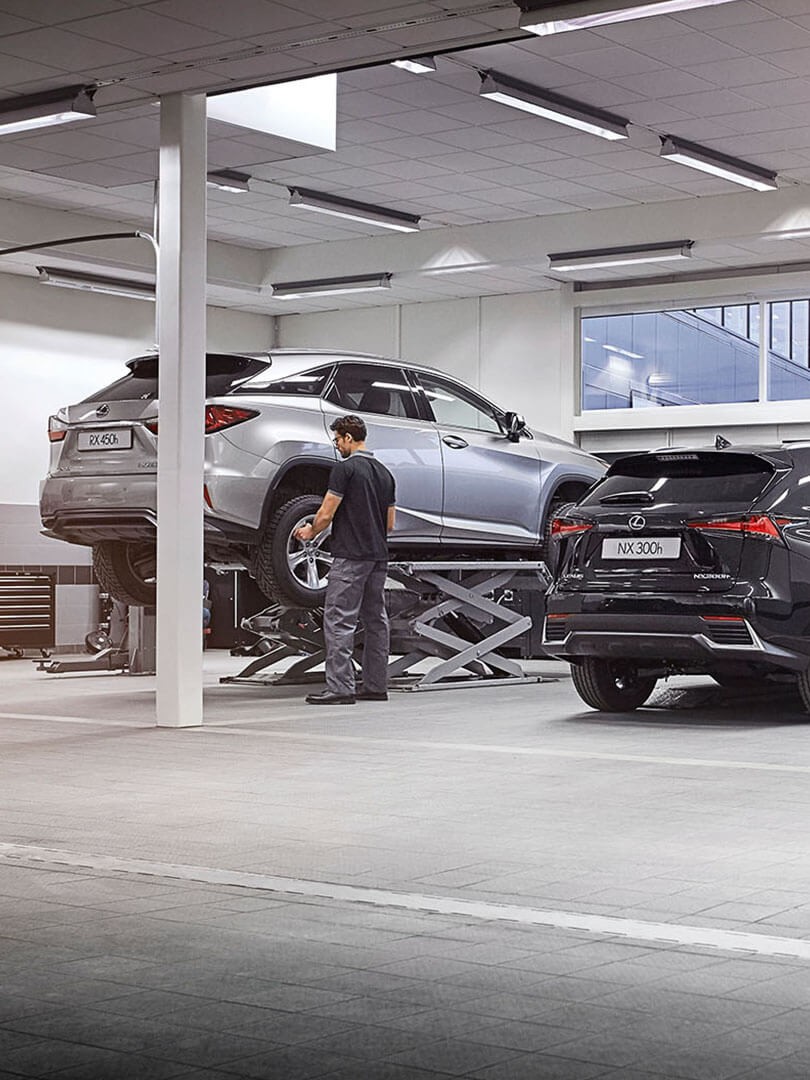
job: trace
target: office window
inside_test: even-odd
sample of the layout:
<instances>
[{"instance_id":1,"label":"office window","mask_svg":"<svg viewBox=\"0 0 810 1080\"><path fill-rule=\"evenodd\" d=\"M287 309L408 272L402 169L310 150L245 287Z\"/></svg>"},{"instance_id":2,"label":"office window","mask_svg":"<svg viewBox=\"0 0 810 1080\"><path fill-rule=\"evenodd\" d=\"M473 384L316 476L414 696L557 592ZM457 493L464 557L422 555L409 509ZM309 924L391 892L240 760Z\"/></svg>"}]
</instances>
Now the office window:
<instances>
[{"instance_id":1,"label":"office window","mask_svg":"<svg viewBox=\"0 0 810 1080\"><path fill-rule=\"evenodd\" d=\"M765 363L767 400L801 400L810 398L810 299L773 301L764 306L757 303L588 318L582 319L582 408L588 410L661 407L759 401L760 363ZM761 359L762 314L766 316L766 348Z\"/></svg>"}]
</instances>

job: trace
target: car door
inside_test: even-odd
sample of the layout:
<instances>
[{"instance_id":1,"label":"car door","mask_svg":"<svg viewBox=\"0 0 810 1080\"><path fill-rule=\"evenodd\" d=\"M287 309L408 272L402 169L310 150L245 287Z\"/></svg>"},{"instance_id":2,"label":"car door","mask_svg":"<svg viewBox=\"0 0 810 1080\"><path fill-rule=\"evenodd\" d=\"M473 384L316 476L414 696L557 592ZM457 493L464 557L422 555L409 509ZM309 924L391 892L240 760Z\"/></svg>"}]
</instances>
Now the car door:
<instances>
[{"instance_id":1,"label":"car door","mask_svg":"<svg viewBox=\"0 0 810 1080\"><path fill-rule=\"evenodd\" d=\"M356 361L338 363L332 382L325 395L324 410L327 430L336 417L348 414L358 414L366 424L368 449L387 466L395 477L397 506L396 523L392 538L395 543L403 540L438 544L440 538L442 506L442 459L438 432L434 424L421 418L416 396L403 370L396 366Z\"/></svg>"},{"instance_id":2,"label":"car door","mask_svg":"<svg viewBox=\"0 0 810 1080\"><path fill-rule=\"evenodd\" d=\"M424 398L436 421L444 467L444 486L442 542L461 542L527 545L539 542L541 466L539 449L532 438L522 437L516 443L508 440L496 408L468 389L448 377L419 372L418 379Z\"/></svg>"}]
</instances>

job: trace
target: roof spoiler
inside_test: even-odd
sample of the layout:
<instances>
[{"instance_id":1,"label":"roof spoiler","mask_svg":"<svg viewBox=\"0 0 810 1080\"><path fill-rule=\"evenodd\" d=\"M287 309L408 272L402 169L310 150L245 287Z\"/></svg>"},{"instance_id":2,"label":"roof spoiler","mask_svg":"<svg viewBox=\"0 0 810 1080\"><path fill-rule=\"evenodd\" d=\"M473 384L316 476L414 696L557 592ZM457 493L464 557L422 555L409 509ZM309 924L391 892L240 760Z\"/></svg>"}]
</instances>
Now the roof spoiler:
<instances>
[{"instance_id":1,"label":"roof spoiler","mask_svg":"<svg viewBox=\"0 0 810 1080\"><path fill-rule=\"evenodd\" d=\"M251 354L215 353L209 352L206 356L206 376L216 375L237 374L246 368L257 360L261 360L269 365L273 364L270 353ZM126 366L133 375L154 376L158 369L159 359L159 352L155 350L126 361Z\"/></svg>"}]
</instances>

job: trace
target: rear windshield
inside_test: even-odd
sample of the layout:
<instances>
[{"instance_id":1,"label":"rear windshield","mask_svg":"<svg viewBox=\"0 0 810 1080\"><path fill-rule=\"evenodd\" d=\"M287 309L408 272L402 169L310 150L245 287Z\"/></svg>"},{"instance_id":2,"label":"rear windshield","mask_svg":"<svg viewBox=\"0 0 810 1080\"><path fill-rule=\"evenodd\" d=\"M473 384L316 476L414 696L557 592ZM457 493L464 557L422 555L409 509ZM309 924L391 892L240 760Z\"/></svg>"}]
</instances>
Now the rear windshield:
<instances>
[{"instance_id":1,"label":"rear windshield","mask_svg":"<svg viewBox=\"0 0 810 1080\"><path fill-rule=\"evenodd\" d=\"M115 382L83 399L83 403L88 402L126 400L148 400L158 398L158 355L143 356L127 362L131 372ZM206 397L216 397L229 394L243 381L269 368L269 362L248 357L223 354L206 354Z\"/></svg>"},{"instance_id":2,"label":"rear windshield","mask_svg":"<svg viewBox=\"0 0 810 1080\"><path fill-rule=\"evenodd\" d=\"M620 459L613 463L605 477L582 499L582 505L659 505L685 503L726 503L749 504L762 493L775 472L774 466L766 460L752 454L689 452L636 455Z\"/></svg>"}]
</instances>

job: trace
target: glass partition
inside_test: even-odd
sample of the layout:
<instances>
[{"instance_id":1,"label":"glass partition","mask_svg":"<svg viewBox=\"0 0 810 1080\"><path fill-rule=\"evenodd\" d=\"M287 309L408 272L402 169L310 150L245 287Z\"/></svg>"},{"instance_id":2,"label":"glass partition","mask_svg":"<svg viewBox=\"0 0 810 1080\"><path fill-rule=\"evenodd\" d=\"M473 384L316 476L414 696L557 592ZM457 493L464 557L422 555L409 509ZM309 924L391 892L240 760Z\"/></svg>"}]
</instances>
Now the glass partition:
<instances>
[{"instance_id":1,"label":"glass partition","mask_svg":"<svg viewBox=\"0 0 810 1080\"><path fill-rule=\"evenodd\" d=\"M763 304L755 303L678 310L585 317L581 323L582 409L589 410L656 408L689 405L756 402L760 399L760 382L766 386L767 400L798 400L810 398L810 300L800 299ZM765 378L760 380L760 367L765 363ZM764 348L762 341L763 319L766 325Z\"/></svg>"}]
</instances>

